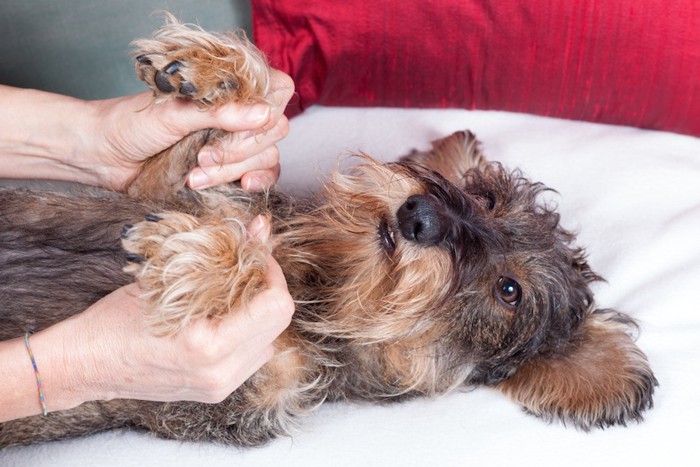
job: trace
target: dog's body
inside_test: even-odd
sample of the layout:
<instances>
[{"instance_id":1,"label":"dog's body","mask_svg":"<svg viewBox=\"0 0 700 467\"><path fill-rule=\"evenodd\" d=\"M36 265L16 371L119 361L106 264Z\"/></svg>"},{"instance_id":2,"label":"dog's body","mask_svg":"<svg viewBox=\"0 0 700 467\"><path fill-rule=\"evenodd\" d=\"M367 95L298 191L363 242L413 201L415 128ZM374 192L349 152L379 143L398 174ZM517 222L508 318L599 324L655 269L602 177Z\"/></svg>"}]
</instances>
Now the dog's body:
<instances>
[{"instance_id":1,"label":"dog's body","mask_svg":"<svg viewBox=\"0 0 700 467\"><path fill-rule=\"evenodd\" d=\"M650 405L656 381L645 358L628 334L634 323L618 312L596 309L588 283L597 279L553 210L537 203L542 187L483 159L473 135L462 131L435 143L431 151L413 153L397 163L381 165L365 157L349 175L336 174L316 198L296 201L276 193L252 194L228 187L197 193L181 189L199 146L225 134L200 131L149 162L129 188L129 196L72 196L14 191L0 193L0 339L14 338L64 319L136 277L146 295L154 332L173 333L192 319L224 315L254 294L261 287L267 247L281 264L297 307L291 326L276 340L277 356L222 403L211 405L190 402L160 403L131 400L95 401L67 411L0 424L0 447L79 435L116 427L137 427L170 438L256 445L289 431L295 418L326 400L394 401L417 396L430 396L472 385L494 386L545 420L560 419L584 429L636 421ZM252 66L257 85L242 73L238 63L225 79L203 73L200 51L223 50L224 59L251 45L197 31L187 49L187 28L171 20L151 41L139 42L138 73L161 97L178 94L212 106L231 98L256 99L266 93L265 67ZM271 212L274 231L268 246L248 241L244 226L257 214ZM243 61L259 59L255 52Z\"/></svg>"}]
</instances>

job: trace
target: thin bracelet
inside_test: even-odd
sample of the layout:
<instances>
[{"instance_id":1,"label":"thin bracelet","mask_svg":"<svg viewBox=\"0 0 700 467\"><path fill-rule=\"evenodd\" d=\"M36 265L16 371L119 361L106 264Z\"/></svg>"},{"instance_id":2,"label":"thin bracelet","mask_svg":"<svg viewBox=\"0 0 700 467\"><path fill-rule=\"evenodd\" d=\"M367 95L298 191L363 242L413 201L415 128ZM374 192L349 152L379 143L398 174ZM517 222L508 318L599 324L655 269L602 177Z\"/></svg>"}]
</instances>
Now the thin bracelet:
<instances>
[{"instance_id":1,"label":"thin bracelet","mask_svg":"<svg viewBox=\"0 0 700 467\"><path fill-rule=\"evenodd\" d=\"M27 350L33 366L37 383L40 404L41 404L43 415L46 416L48 412L43 391L42 386L40 375L34 356L29 343L29 336L34 333L31 331L27 331L24 336L24 339Z\"/></svg>"}]
</instances>

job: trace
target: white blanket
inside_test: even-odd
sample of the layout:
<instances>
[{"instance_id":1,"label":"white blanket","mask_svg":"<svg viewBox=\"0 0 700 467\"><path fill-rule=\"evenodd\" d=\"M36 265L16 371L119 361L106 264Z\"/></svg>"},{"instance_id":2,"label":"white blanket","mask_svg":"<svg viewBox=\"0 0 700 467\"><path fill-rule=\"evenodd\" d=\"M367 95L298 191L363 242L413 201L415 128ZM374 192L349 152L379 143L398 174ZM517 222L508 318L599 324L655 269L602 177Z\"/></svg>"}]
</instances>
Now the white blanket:
<instances>
[{"instance_id":1,"label":"white blanket","mask_svg":"<svg viewBox=\"0 0 700 467\"><path fill-rule=\"evenodd\" d=\"M655 394L655 404L643 423L584 433L560 424L548 424L522 412L518 406L487 388L426 400L419 400L386 406L328 404L304 420L294 438L277 440L262 448L244 450L208 444L191 444L157 439L147 434L122 431L0 452L0 466L265 466L367 466L626 465L696 465L699 405L695 391L700 385L700 139L674 134L505 113L444 110L334 109L317 107L292 120L290 134L280 147L283 167L281 186L294 191L306 191L343 156L359 151L390 161L414 148L429 148L429 141L461 129L470 129L481 139L486 157L523 170L527 176L558 190L546 196L559 205L564 226L579 232L578 243L587 249L592 268L609 281L594 286L598 304L628 313L642 325L638 345L646 352L660 384Z\"/></svg>"}]
</instances>

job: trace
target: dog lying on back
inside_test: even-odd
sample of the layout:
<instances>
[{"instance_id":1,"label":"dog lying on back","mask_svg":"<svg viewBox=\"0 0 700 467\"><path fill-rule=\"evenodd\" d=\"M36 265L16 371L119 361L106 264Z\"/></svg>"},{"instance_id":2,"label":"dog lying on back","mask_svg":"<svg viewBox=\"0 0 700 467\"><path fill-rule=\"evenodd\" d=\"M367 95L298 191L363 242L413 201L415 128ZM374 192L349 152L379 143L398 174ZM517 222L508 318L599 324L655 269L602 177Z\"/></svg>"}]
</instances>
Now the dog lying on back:
<instances>
[{"instance_id":1,"label":"dog lying on back","mask_svg":"<svg viewBox=\"0 0 700 467\"><path fill-rule=\"evenodd\" d=\"M225 315L260 290L265 268L265 252L271 250L282 267L297 308L290 327L276 340L277 355L225 401L215 405L190 402L162 403L132 400L94 401L67 411L0 424L0 447L83 435L111 428L134 427L168 438L252 446L289 433L297 418L325 401L400 401L481 385L494 387L543 420L559 420L585 430L641 420L643 410L650 408L656 381L646 359L630 335L636 328L632 320L619 312L597 308L589 284L599 278L587 264L583 251L572 244L575 237L560 226L558 213L537 200L544 187L483 158L474 135L462 131L435 142L429 151L412 153L395 163L381 164L364 155L348 174L335 173L316 197L296 201L276 192L255 195L230 186L195 192L185 189L185 175L195 163L199 147L230 136L216 129L195 133L150 160L123 196L73 196L12 190L0 191L0 298L0 339L14 338L67 318L118 287L137 279L146 297L154 333L176 333L188 320ZM249 42L233 34L214 34L181 24L171 16L151 39L136 41L136 73L153 89L156 102L174 97L195 100L203 106L215 106L231 100L261 100L267 91L268 69L265 60ZM267 245L248 242L244 226L260 213L270 214L274 232ZM42 301L34 292L48 287L64 293ZM60 257L46 256L53 248L62 250Z\"/></svg>"}]
</instances>

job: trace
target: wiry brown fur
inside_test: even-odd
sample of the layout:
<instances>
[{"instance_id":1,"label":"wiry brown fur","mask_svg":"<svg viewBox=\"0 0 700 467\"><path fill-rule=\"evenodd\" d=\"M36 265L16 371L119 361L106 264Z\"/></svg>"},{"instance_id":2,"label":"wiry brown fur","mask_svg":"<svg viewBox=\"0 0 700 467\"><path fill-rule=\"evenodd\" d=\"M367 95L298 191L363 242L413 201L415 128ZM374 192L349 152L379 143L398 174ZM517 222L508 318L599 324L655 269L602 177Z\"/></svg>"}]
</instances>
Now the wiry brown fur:
<instances>
[{"instance_id":1,"label":"wiry brown fur","mask_svg":"<svg viewBox=\"0 0 700 467\"><path fill-rule=\"evenodd\" d=\"M573 236L560 227L558 213L538 200L544 187L483 158L473 135L461 131L435 143L431 151L413 153L397 163L380 164L365 155L349 174L335 174L316 198L294 201L279 193L251 194L229 186L197 193L184 189L184 178L198 147L187 140L154 158L144 169L127 196L73 196L15 191L0 192L0 302L0 339L10 339L62 320L136 277L147 298L154 333L175 333L192 318L225 316L258 290L264 270L264 254L269 247L282 267L298 308L290 326L276 341L277 356L219 405L189 402L161 403L130 400L94 401L71 410L0 424L0 447L80 435L117 427L145 429L167 438L214 441L249 446L289 433L297 418L327 400L395 401L417 396L431 396L466 386L485 385L498 389L544 420L558 419L586 430L641 419L642 412L650 407L656 382L645 357L630 337L634 322L618 312L597 309L589 285L598 278L590 269L581 250L572 245ZM259 212L271 215L274 232L267 246L248 241L244 226ZM139 57L157 50L168 64L172 54L184 62L201 55L197 45L185 50L160 47L167 34L141 44ZM140 75L160 93L152 78L157 71L139 68ZM199 32L193 36L202 47L218 37ZM180 39L187 41L190 33L171 21ZM225 89L216 82L199 86L204 93L209 85ZM231 88L228 98L242 98Z\"/></svg>"}]
</instances>

